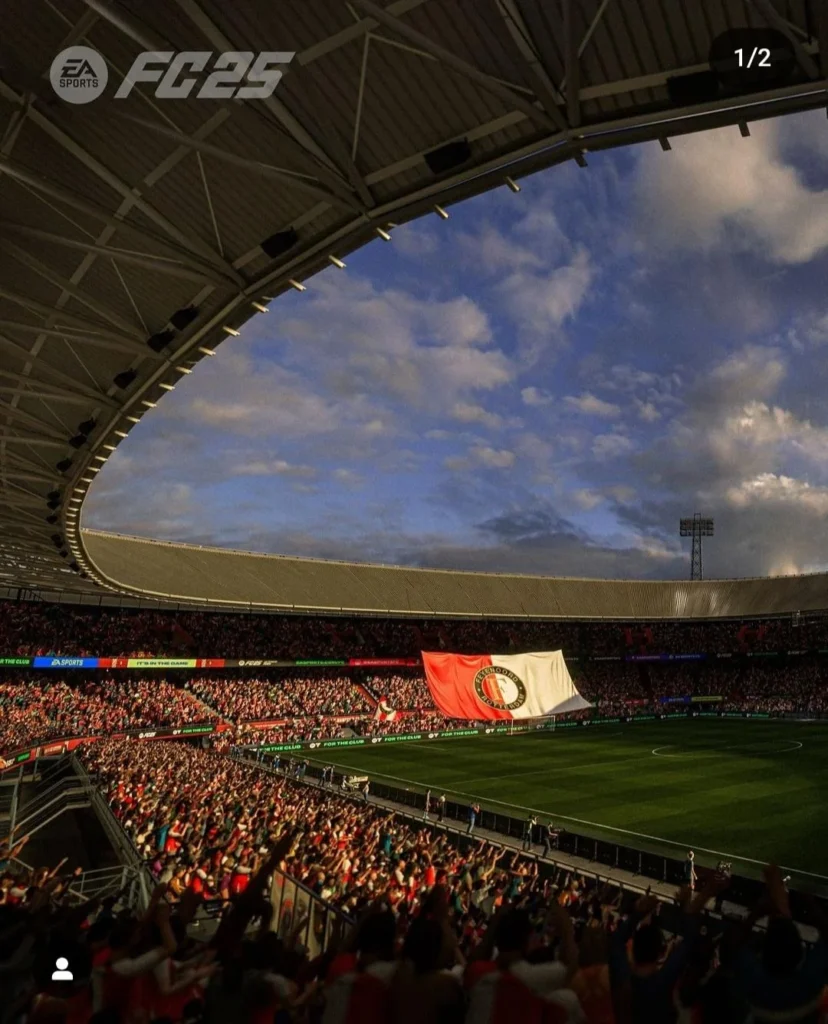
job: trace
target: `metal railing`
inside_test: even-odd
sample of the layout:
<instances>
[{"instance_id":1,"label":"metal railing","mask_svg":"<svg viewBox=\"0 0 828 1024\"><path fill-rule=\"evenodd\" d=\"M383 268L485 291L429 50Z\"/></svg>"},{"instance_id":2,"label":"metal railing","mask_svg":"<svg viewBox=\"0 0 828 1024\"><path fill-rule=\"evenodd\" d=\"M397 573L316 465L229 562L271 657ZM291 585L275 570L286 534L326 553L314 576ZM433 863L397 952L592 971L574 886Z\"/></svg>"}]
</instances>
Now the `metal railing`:
<instances>
[{"instance_id":1,"label":"metal railing","mask_svg":"<svg viewBox=\"0 0 828 1024\"><path fill-rule=\"evenodd\" d=\"M146 906L141 901L142 892L139 872L130 866L122 865L109 868L91 869L73 877L66 891L69 903L80 904L96 899L103 899L117 895L121 903L131 906ZM28 872L34 872L33 866L18 858L12 858L11 862L16 868L21 868Z\"/></svg>"},{"instance_id":2,"label":"metal railing","mask_svg":"<svg viewBox=\"0 0 828 1024\"><path fill-rule=\"evenodd\" d=\"M76 778L64 777L54 783L25 806L23 815L15 820L15 833L19 835L33 835L45 827L67 810L88 807L90 803L90 796L88 788Z\"/></svg>"},{"instance_id":3,"label":"metal railing","mask_svg":"<svg viewBox=\"0 0 828 1024\"><path fill-rule=\"evenodd\" d=\"M291 937L301 943L311 959L325 953L332 943L336 944L353 922L349 917L301 883L277 869L274 874L271 889L271 900L274 910L271 927L284 941Z\"/></svg>"}]
</instances>

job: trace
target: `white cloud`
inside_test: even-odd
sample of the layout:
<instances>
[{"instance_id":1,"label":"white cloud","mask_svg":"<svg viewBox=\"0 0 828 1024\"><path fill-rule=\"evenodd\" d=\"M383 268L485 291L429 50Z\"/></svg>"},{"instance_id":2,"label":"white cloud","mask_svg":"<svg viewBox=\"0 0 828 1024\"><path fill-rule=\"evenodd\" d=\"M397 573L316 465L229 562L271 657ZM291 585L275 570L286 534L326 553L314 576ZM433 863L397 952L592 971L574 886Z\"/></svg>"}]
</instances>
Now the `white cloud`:
<instances>
[{"instance_id":1,"label":"white cloud","mask_svg":"<svg viewBox=\"0 0 828 1024\"><path fill-rule=\"evenodd\" d=\"M604 497L599 493L590 489L583 488L577 489L573 492L572 496L575 502L581 509L590 510L598 506L604 501Z\"/></svg>"},{"instance_id":2,"label":"white cloud","mask_svg":"<svg viewBox=\"0 0 828 1024\"><path fill-rule=\"evenodd\" d=\"M495 429L502 427L503 423L502 417L476 404L464 402L457 402L451 410L452 419L465 423L477 423L490 428Z\"/></svg>"},{"instance_id":3,"label":"white cloud","mask_svg":"<svg viewBox=\"0 0 828 1024\"><path fill-rule=\"evenodd\" d=\"M580 247L569 264L556 268L549 273L531 272L527 270L516 271L507 277L498 288L510 315L521 331L536 341L548 343L550 334L555 335L567 320L574 316L583 304L594 274L588 252Z\"/></svg>"},{"instance_id":4,"label":"white cloud","mask_svg":"<svg viewBox=\"0 0 828 1024\"><path fill-rule=\"evenodd\" d=\"M493 334L487 314L475 301L463 295L444 301L416 297L400 289L379 290L364 280L349 278L341 283L321 280L302 312L280 323L280 343L286 346L291 360L309 365L312 360L322 381L339 396L371 396L372 401L396 402L400 414L404 409L436 411L450 407L476 393L491 391L513 380L515 369L502 351L493 346Z\"/></svg>"},{"instance_id":5,"label":"white cloud","mask_svg":"<svg viewBox=\"0 0 828 1024\"><path fill-rule=\"evenodd\" d=\"M743 397L748 400L765 397L773 393L786 375L786 364L779 350L772 347L750 345L746 347L714 366L705 382L705 387L717 394L724 394L731 400L738 400Z\"/></svg>"},{"instance_id":6,"label":"white cloud","mask_svg":"<svg viewBox=\"0 0 828 1024\"><path fill-rule=\"evenodd\" d=\"M521 390L521 396L523 403L529 406L541 406L549 404L554 401L554 397L548 392L533 386L529 386Z\"/></svg>"},{"instance_id":7,"label":"white cloud","mask_svg":"<svg viewBox=\"0 0 828 1024\"><path fill-rule=\"evenodd\" d=\"M708 437L711 449L722 462L738 463L741 450L748 448L753 450L770 465L778 458L780 446L789 446L790 451L819 464L828 464L828 429L814 425L809 421L799 419L788 410L758 402L752 402L726 416L722 423L711 428Z\"/></svg>"},{"instance_id":8,"label":"white cloud","mask_svg":"<svg viewBox=\"0 0 828 1024\"><path fill-rule=\"evenodd\" d=\"M453 471L466 471L471 469L475 466L483 466L494 469L510 469L516 461L515 453L509 450L497 449L483 445L477 445L470 448L467 456L450 456L444 460L444 466Z\"/></svg>"},{"instance_id":9,"label":"white cloud","mask_svg":"<svg viewBox=\"0 0 828 1024\"><path fill-rule=\"evenodd\" d=\"M316 470L310 465L295 465L281 459L273 460L256 460L247 462L233 468L233 474L240 476L283 476L305 478L312 478L316 476Z\"/></svg>"},{"instance_id":10,"label":"white cloud","mask_svg":"<svg viewBox=\"0 0 828 1024\"><path fill-rule=\"evenodd\" d=\"M464 260L480 271L489 274L497 274L529 268L539 270L546 265L536 247L530 247L518 244L488 223L475 234L461 234L456 237L456 243Z\"/></svg>"},{"instance_id":11,"label":"white cloud","mask_svg":"<svg viewBox=\"0 0 828 1024\"><path fill-rule=\"evenodd\" d=\"M441 243L440 239L435 231L421 223L414 223L401 226L393 231L393 244L405 255L414 258L421 258L435 255L439 251Z\"/></svg>"},{"instance_id":12,"label":"white cloud","mask_svg":"<svg viewBox=\"0 0 828 1024\"><path fill-rule=\"evenodd\" d=\"M486 446L480 446L471 448L470 452L481 464L493 468L509 468L515 463L515 456L514 452L506 450L499 450Z\"/></svg>"},{"instance_id":13,"label":"white cloud","mask_svg":"<svg viewBox=\"0 0 828 1024\"><path fill-rule=\"evenodd\" d=\"M647 422L654 422L661 418L661 414L653 402L645 402L637 399L636 404L638 411L639 418Z\"/></svg>"},{"instance_id":14,"label":"white cloud","mask_svg":"<svg viewBox=\"0 0 828 1024\"><path fill-rule=\"evenodd\" d=\"M584 414L609 418L620 414L620 407L612 403L606 402L588 391L578 396L565 396L564 401L569 408Z\"/></svg>"},{"instance_id":15,"label":"white cloud","mask_svg":"<svg viewBox=\"0 0 828 1024\"><path fill-rule=\"evenodd\" d=\"M797 264L809 261L828 246L828 191L809 190L792 166L785 164L779 153L779 126L774 120L753 123L749 139L739 139L734 126L673 139L673 151L666 157L653 146L642 148L637 183L643 215L647 222L649 239L670 246L708 250L725 244L735 250L747 250L779 264Z\"/></svg>"},{"instance_id":16,"label":"white cloud","mask_svg":"<svg viewBox=\"0 0 828 1024\"><path fill-rule=\"evenodd\" d=\"M828 487L811 486L808 482L772 473L764 473L730 488L726 492L726 498L732 506L743 509L751 506L774 505L794 506L799 509L804 509L823 517L828 511Z\"/></svg>"},{"instance_id":17,"label":"white cloud","mask_svg":"<svg viewBox=\"0 0 828 1024\"><path fill-rule=\"evenodd\" d=\"M596 459L600 460L620 457L627 454L633 450L635 444L627 437L620 434L605 434L594 437L591 450Z\"/></svg>"},{"instance_id":18,"label":"white cloud","mask_svg":"<svg viewBox=\"0 0 828 1024\"><path fill-rule=\"evenodd\" d=\"M358 473L350 469L341 467L334 470L332 476L338 482L348 487L355 488L360 487L364 482L364 478Z\"/></svg>"}]
</instances>

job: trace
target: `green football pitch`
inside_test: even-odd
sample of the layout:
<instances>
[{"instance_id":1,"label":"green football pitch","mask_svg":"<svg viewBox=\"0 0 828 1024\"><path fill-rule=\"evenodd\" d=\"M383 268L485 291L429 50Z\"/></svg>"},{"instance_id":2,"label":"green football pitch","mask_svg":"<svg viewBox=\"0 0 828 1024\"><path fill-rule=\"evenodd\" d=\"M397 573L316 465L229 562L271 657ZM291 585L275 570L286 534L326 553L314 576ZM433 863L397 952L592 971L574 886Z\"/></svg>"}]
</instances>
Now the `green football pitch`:
<instances>
[{"instance_id":1,"label":"green football pitch","mask_svg":"<svg viewBox=\"0 0 828 1024\"><path fill-rule=\"evenodd\" d=\"M326 750L324 762L423 792L428 787L468 802L475 797L484 809L523 816L530 810L570 831L681 859L693 847L699 863L710 865L721 859L732 860L734 872L756 876L768 860L781 864L804 888L828 889L828 818L825 813L828 789L828 724L759 720L698 718L599 726L510 736L464 738Z\"/></svg>"}]
</instances>

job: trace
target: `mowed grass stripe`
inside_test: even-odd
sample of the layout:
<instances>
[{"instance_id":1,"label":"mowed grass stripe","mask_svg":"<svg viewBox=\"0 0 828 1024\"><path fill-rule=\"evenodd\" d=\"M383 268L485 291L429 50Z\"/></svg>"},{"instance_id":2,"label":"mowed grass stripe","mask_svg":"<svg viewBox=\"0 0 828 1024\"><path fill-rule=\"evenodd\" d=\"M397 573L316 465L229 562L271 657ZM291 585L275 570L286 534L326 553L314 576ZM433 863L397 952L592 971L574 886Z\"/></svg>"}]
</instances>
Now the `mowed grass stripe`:
<instances>
[{"instance_id":1,"label":"mowed grass stripe","mask_svg":"<svg viewBox=\"0 0 828 1024\"><path fill-rule=\"evenodd\" d=\"M513 736L486 737L326 751L328 760L359 773L396 777L406 784L467 795L503 808L536 808L553 817L577 819L593 824L572 829L648 848L680 855L676 844L723 851L735 859L758 860L775 859L800 871L828 876L828 822L824 822L820 795L828 781L828 725L767 721L687 719L634 724L617 726ZM652 749L669 745L677 758L653 757ZM626 831L651 836L652 840L625 839ZM804 743L802 749L782 752L793 741ZM439 742L439 755L428 753Z\"/></svg>"}]
</instances>

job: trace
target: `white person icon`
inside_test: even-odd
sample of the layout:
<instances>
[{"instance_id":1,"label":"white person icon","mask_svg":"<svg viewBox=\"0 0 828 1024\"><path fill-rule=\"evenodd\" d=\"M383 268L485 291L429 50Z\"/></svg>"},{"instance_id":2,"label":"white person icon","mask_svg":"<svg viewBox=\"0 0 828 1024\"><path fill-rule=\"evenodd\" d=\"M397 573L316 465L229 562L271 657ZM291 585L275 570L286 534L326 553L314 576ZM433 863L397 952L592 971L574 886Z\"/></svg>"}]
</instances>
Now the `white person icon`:
<instances>
[{"instance_id":1,"label":"white person icon","mask_svg":"<svg viewBox=\"0 0 828 1024\"><path fill-rule=\"evenodd\" d=\"M71 971L68 970L69 962L65 957L60 957L56 959L56 969L52 974L51 981L73 981L74 977Z\"/></svg>"}]
</instances>

